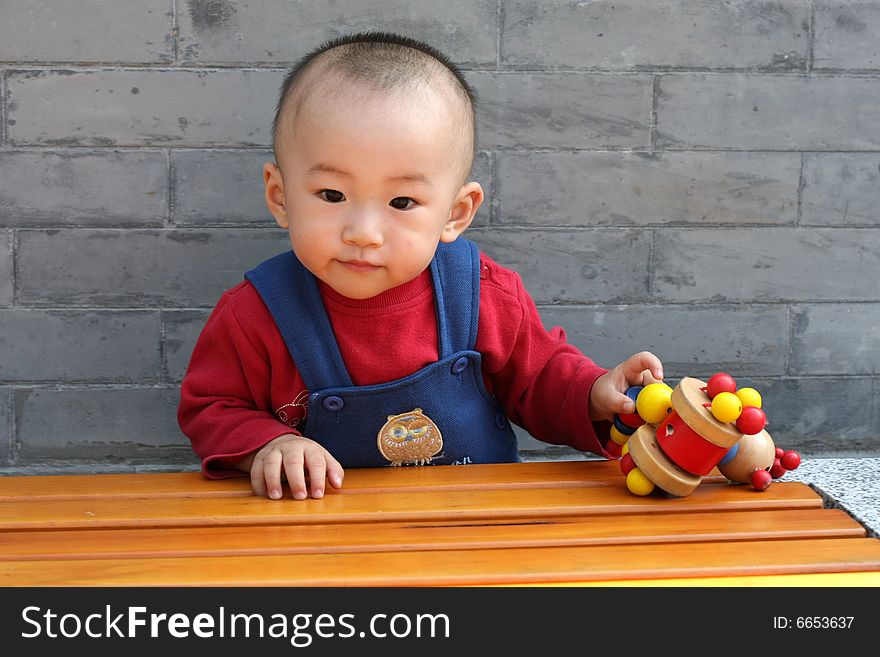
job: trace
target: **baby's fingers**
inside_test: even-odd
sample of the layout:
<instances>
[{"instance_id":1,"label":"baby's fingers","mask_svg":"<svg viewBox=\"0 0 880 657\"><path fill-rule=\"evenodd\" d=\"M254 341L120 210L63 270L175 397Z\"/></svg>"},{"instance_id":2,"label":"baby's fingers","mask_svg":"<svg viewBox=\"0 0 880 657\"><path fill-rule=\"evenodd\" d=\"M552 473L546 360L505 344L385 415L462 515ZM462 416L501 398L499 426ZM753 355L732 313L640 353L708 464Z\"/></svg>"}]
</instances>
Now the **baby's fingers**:
<instances>
[{"instance_id":1,"label":"baby's fingers","mask_svg":"<svg viewBox=\"0 0 880 657\"><path fill-rule=\"evenodd\" d=\"M275 449L271 449L264 456L262 460L262 468L254 467L251 472L252 478L252 487L254 484L254 477L264 482L265 489L257 494L266 495L271 499L279 499L282 497L281 476L281 471L283 456L279 450ZM257 487L253 488L257 493Z\"/></svg>"},{"instance_id":2,"label":"baby's fingers","mask_svg":"<svg viewBox=\"0 0 880 657\"><path fill-rule=\"evenodd\" d=\"M309 450L305 454L306 461L305 465L308 472L309 482L312 497L317 499L323 497L327 466L326 460L323 451L318 448Z\"/></svg>"},{"instance_id":3,"label":"baby's fingers","mask_svg":"<svg viewBox=\"0 0 880 657\"><path fill-rule=\"evenodd\" d=\"M343 473L342 467L336 459L322 447L317 444L313 444L308 446L304 454L306 461L312 498L322 498L325 491L325 484L328 479L334 488L341 488Z\"/></svg>"},{"instance_id":4,"label":"baby's fingers","mask_svg":"<svg viewBox=\"0 0 880 657\"><path fill-rule=\"evenodd\" d=\"M265 478L264 469L264 458L258 454L254 459L250 471L250 477L252 489L254 494L261 497L268 495L268 490Z\"/></svg>"},{"instance_id":5,"label":"baby's fingers","mask_svg":"<svg viewBox=\"0 0 880 657\"><path fill-rule=\"evenodd\" d=\"M283 464L290 489L294 499L299 500L305 499L308 495L305 478L305 456L302 449L293 449L285 451L283 459Z\"/></svg>"},{"instance_id":6,"label":"baby's fingers","mask_svg":"<svg viewBox=\"0 0 880 657\"><path fill-rule=\"evenodd\" d=\"M332 487L338 489L342 487L344 476L344 470L340 463L328 452L326 452L326 458L327 462L326 475L327 479Z\"/></svg>"},{"instance_id":7,"label":"baby's fingers","mask_svg":"<svg viewBox=\"0 0 880 657\"><path fill-rule=\"evenodd\" d=\"M615 393L609 404L612 414L630 414L636 412L636 405L632 398L623 393Z\"/></svg>"},{"instance_id":8,"label":"baby's fingers","mask_svg":"<svg viewBox=\"0 0 880 657\"><path fill-rule=\"evenodd\" d=\"M633 355L620 365L627 381L632 384L643 385L652 382L646 374L658 381L663 380L663 369L662 364L658 357L650 352L644 351Z\"/></svg>"}]
</instances>

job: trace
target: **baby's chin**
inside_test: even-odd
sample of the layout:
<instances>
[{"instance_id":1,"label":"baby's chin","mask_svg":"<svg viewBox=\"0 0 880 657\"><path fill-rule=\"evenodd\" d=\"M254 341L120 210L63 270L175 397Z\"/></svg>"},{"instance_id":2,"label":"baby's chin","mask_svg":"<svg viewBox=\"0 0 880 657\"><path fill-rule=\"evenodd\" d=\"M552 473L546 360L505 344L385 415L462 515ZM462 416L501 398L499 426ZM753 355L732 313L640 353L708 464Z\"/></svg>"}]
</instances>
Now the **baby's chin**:
<instances>
[{"instance_id":1,"label":"baby's chin","mask_svg":"<svg viewBox=\"0 0 880 657\"><path fill-rule=\"evenodd\" d=\"M411 282L418 278L430 266L430 259L420 270L417 263L409 268L378 266L371 268L348 267L345 262L334 260L325 267L317 271L311 267L306 266L322 283L340 295L353 300L364 300L371 299L391 290Z\"/></svg>"},{"instance_id":2,"label":"baby's chin","mask_svg":"<svg viewBox=\"0 0 880 657\"><path fill-rule=\"evenodd\" d=\"M331 288L338 294L351 299L358 300L365 300L373 298L395 287L395 285L385 282L364 280L360 281L354 280L340 280L339 277L329 277L325 278L319 276L325 284Z\"/></svg>"}]
</instances>

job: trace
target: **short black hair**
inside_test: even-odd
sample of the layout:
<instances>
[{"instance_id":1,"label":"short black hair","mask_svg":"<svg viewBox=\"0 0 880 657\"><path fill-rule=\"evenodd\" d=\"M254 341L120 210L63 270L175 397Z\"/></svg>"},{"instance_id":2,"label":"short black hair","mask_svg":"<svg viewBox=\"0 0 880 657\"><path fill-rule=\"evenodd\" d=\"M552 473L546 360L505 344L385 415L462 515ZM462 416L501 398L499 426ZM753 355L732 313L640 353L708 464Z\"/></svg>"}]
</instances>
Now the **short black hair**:
<instances>
[{"instance_id":1,"label":"short black hair","mask_svg":"<svg viewBox=\"0 0 880 657\"><path fill-rule=\"evenodd\" d=\"M278 156L277 135L285 106L305 73L321 55L337 48L344 48L344 55L334 62L334 66L355 79L366 79L378 84L383 88L390 88L402 82L423 67L425 55L443 66L451 75L470 116L473 150L476 151L476 94L458 66L445 54L424 42L394 33L381 31L366 31L352 34L328 40L301 58L287 74L281 86L272 126L272 142L277 162Z\"/></svg>"}]
</instances>

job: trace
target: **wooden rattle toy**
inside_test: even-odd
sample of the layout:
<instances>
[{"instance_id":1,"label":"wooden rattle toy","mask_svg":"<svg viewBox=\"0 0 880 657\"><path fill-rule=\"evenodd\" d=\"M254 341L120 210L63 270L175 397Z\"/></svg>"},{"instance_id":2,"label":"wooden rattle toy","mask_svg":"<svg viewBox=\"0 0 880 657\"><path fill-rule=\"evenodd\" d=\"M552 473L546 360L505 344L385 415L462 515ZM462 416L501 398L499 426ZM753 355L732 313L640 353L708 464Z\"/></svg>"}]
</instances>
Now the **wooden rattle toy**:
<instances>
[{"instance_id":1,"label":"wooden rattle toy","mask_svg":"<svg viewBox=\"0 0 880 657\"><path fill-rule=\"evenodd\" d=\"M621 449L620 465L630 492L636 495L648 495L656 488L678 497L688 496L715 467L731 481L751 484L756 490L765 490L771 482L799 465L800 457L797 452L778 449L764 427L767 423L760 394L753 388L737 389L735 380L728 373L718 372L706 382L690 377L683 378L673 390L665 382L631 387L626 394L636 402L636 413L615 416L611 434L612 442Z\"/></svg>"}]
</instances>

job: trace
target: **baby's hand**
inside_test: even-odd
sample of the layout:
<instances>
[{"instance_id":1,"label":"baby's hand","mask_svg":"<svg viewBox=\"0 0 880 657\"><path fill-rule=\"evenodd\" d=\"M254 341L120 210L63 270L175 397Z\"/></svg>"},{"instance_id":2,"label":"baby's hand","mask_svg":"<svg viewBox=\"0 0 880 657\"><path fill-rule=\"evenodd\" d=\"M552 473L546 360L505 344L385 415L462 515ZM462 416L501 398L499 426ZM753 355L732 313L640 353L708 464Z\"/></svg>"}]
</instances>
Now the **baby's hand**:
<instances>
[{"instance_id":1,"label":"baby's hand","mask_svg":"<svg viewBox=\"0 0 880 657\"><path fill-rule=\"evenodd\" d=\"M645 351L635 354L597 379L593 386L590 394L589 407L590 418L594 420L612 420L614 415L635 412L635 404L625 393L628 388L634 385L644 385L663 380L662 362L654 354Z\"/></svg>"},{"instance_id":2,"label":"baby's hand","mask_svg":"<svg viewBox=\"0 0 880 657\"><path fill-rule=\"evenodd\" d=\"M305 476L307 471L313 499L323 497L326 478L334 488L341 488L344 474L342 466L325 448L318 443L305 437L292 434L285 434L272 440L255 453L250 470L251 483L254 493L259 496L267 496L271 499L279 499L283 496L281 482L283 472L286 476L294 499L302 500L308 497Z\"/></svg>"}]
</instances>

